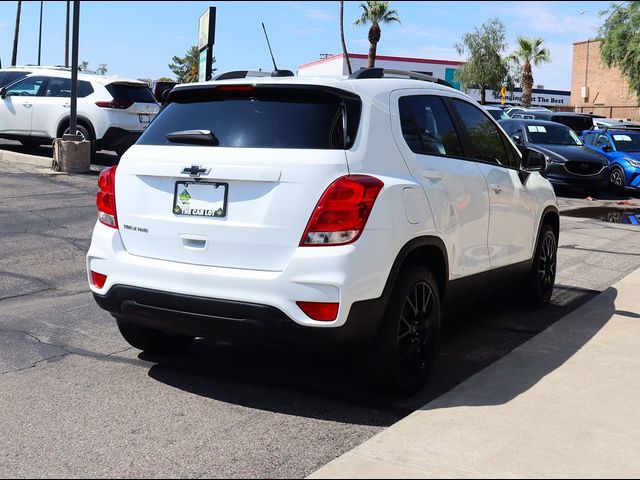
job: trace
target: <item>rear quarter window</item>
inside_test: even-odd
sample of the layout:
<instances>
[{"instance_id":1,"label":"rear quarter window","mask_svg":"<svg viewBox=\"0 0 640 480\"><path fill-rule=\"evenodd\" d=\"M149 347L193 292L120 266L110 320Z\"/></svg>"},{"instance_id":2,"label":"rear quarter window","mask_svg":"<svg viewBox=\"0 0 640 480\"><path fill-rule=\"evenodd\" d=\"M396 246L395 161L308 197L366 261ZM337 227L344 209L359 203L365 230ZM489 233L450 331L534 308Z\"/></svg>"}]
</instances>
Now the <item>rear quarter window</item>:
<instances>
[{"instance_id":1,"label":"rear quarter window","mask_svg":"<svg viewBox=\"0 0 640 480\"><path fill-rule=\"evenodd\" d=\"M301 87L258 86L231 90L215 88L186 89L172 92L170 102L149 126L137 143L143 145L187 145L169 141L165 135L173 132L188 130L210 130L217 139L219 147L252 148L312 149L349 149L353 144L357 134L361 111L361 101L355 95L338 90ZM346 137L343 129L345 122L348 128ZM346 122L343 116L343 111L347 111Z\"/></svg>"}]
</instances>

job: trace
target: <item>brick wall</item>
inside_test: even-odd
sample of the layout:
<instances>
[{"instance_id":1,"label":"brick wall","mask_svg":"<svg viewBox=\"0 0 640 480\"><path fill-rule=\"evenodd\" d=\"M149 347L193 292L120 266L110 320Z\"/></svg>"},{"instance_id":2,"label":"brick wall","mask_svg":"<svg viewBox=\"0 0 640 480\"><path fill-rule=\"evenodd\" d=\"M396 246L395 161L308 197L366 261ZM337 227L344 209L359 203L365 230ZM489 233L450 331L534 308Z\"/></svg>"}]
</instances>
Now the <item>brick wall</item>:
<instances>
[{"instance_id":1,"label":"brick wall","mask_svg":"<svg viewBox=\"0 0 640 480\"><path fill-rule=\"evenodd\" d=\"M592 107L595 114L596 110L604 112L604 107L634 107L639 105L637 96L630 91L628 84L618 68L607 68L602 65L600 58L600 48L601 42L596 40L590 40L574 43L573 54L572 82L571 93L571 105L579 107L586 112L593 111L586 107ZM589 95L586 99L581 97L581 89L584 85L589 87Z\"/></svg>"}]
</instances>

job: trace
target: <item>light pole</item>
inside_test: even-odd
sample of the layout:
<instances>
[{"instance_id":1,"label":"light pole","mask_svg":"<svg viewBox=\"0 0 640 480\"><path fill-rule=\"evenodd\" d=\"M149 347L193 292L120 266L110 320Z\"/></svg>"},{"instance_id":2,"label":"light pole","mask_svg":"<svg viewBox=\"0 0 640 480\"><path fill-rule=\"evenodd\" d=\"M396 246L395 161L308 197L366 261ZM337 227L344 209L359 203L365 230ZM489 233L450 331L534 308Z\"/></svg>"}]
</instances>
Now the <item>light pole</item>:
<instances>
[{"instance_id":1,"label":"light pole","mask_svg":"<svg viewBox=\"0 0 640 480\"><path fill-rule=\"evenodd\" d=\"M12 57L11 66L16 66L17 56L18 42L21 11L21 5L22 1L20 0L17 3L17 7L16 20L14 38Z\"/></svg>"},{"instance_id":2,"label":"light pole","mask_svg":"<svg viewBox=\"0 0 640 480\"><path fill-rule=\"evenodd\" d=\"M69 38L70 16L70 0L66 0L66 19L65 42L65 67L69 67Z\"/></svg>"},{"instance_id":3,"label":"light pole","mask_svg":"<svg viewBox=\"0 0 640 480\"><path fill-rule=\"evenodd\" d=\"M43 9L43 0L41 0L40 5L40 15L39 32L39 36L38 57L38 66L40 66L41 62L41 54L42 34L42 29Z\"/></svg>"}]
</instances>

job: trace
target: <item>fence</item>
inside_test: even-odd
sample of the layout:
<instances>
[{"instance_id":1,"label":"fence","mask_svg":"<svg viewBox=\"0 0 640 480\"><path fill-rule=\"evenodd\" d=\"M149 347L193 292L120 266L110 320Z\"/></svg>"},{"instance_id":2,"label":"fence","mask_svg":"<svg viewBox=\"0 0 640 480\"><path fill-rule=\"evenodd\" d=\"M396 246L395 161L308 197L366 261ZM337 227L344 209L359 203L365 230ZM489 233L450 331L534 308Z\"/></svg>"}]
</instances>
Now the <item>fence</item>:
<instances>
[{"instance_id":1,"label":"fence","mask_svg":"<svg viewBox=\"0 0 640 480\"><path fill-rule=\"evenodd\" d=\"M565 107L557 107L556 110L559 111L571 112L586 113L603 116L608 118L629 120L636 121L640 121L640 106L606 106L593 106L573 107L569 106Z\"/></svg>"}]
</instances>

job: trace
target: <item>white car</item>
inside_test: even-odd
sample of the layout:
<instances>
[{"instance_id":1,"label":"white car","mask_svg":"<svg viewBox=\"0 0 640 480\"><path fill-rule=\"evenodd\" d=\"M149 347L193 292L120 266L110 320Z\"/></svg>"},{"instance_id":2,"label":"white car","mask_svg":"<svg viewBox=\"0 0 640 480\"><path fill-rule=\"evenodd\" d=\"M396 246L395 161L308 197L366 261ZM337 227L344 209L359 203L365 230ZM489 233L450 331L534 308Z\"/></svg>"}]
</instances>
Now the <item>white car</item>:
<instances>
[{"instance_id":1,"label":"white car","mask_svg":"<svg viewBox=\"0 0 640 480\"><path fill-rule=\"evenodd\" d=\"M249 78L176 86L169 96L168 104L117 166L101 172L97 202L99 214L87 256L88 279L97 304L113 314L124 337L133 347L167 353L184 347L196 337L233 337L257 342L351 348L361 356L367 373L384 387L405 394L423 386L435 359L443 311L490 289L523 280L520 293L538 303L548 303L554 286L559 226L558 207L552 186L539 173L546 161L543 155L524 148L524 158L495 121L474 100L457 90L428 81L385 77L382 69L364 69L347 78Z\"/></svg>"},{"instance_id":2,"label":"white car","mask_svg":"<svg viewBox=\"0 0 640 480\"><path fill-rule=\"evenodd\" d=\"M96 150L115 150L119 155L135 142L159 111L159 106L145 82L85 73L78 73L78 101L77 105L78 131L85 139L93 142ZM69 68L34 69L33 73L0 89L0 138L13 139L29 145L50 144L54 138L59 138L69 130L71 75Z\"/></svg>"}]
</instances>

